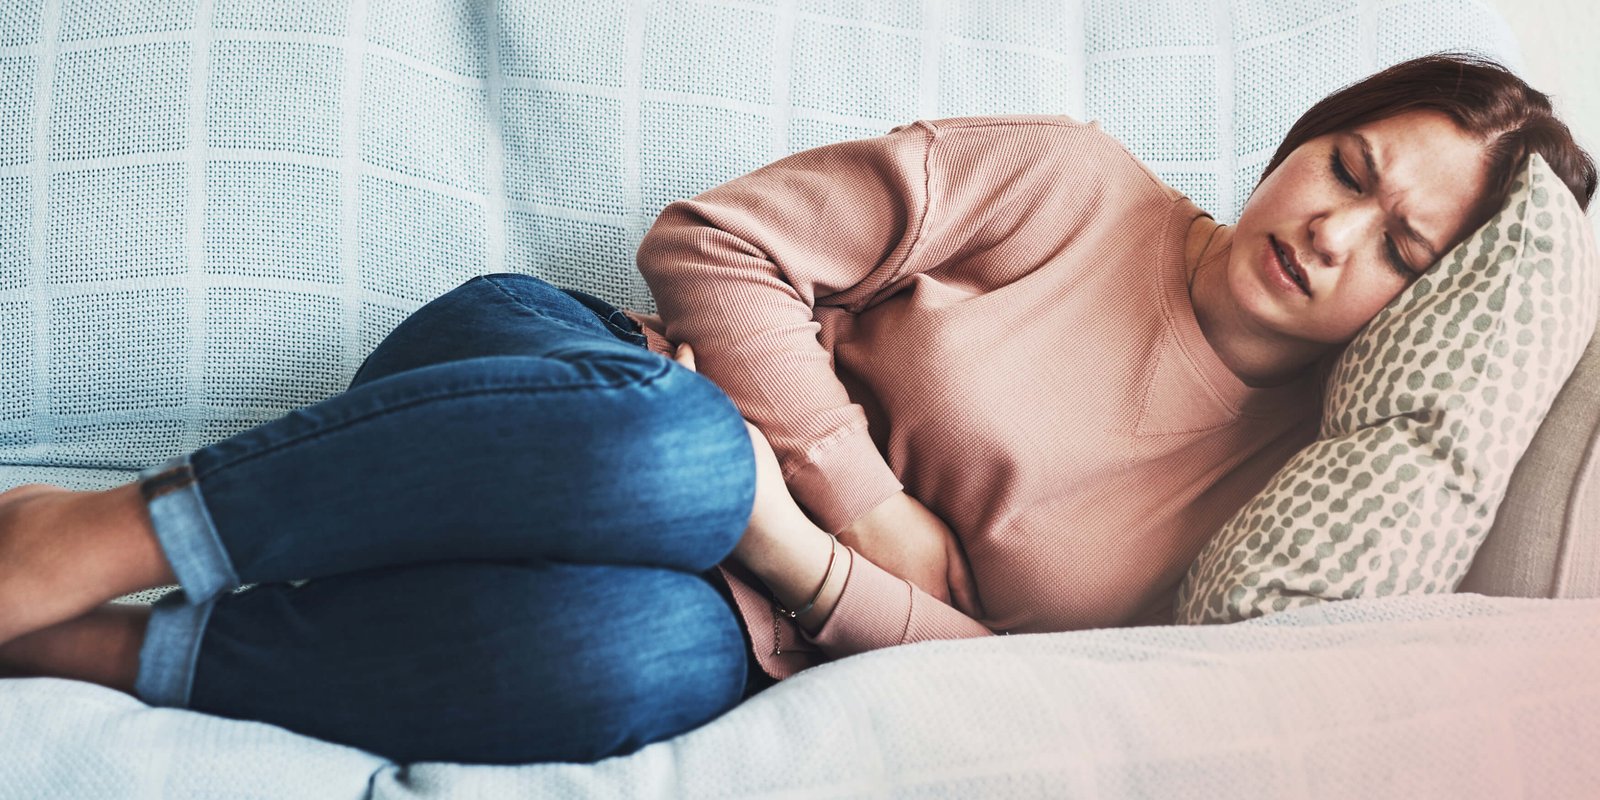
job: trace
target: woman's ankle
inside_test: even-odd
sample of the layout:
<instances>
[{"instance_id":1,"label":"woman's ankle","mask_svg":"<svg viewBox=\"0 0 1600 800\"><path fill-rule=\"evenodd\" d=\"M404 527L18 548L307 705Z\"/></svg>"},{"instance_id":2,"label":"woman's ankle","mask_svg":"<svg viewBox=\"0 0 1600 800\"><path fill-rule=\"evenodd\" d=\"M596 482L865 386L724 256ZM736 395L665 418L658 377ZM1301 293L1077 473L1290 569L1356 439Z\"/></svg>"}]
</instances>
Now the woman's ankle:
<instances>
[{"instance_id":1,"label":"woman's ankle","mask_svg":"<svg viewBox=\"0 0 1600 800\"><path fill-rule=\"evenodd\" d=\"M137 482L102 491L75 491L47 485L14 495L14 501L0 505L0 644L84 614L102 604L138 590L176 584L176 580L158 543Z\"/></svg>"},{"instance_id":2,"label":"woman's ankle","mask_svg":"<svg viewBox=\"0 0 1600 800\"><path fill-rule=\"evenodd\" d=\"M136 481L96 493L93 499L83 509L97 529L103 532L107 556L114 556L106 590L115 593L104 599L110 600L135 591L178 584L177 580L155 533L148 507Z\"/></svg>"}]
</instances>

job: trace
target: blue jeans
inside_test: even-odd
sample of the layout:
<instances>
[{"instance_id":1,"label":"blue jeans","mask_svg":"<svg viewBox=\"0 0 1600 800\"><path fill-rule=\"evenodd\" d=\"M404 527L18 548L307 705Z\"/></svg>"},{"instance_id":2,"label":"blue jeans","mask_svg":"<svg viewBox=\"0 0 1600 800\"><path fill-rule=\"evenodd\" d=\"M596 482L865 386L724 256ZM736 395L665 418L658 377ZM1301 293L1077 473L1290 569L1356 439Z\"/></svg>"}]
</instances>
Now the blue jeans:
<instances>
[{"instance_id":1,"label":"blue jeans","mask_svg":"<svg viewBox=\"0 0 1600 800\"><path fill-rule=\"evenodd\" d=\"M146 703L268 723L405 762L515 763L599 760L695 728L740 703L750 686L747 636L712 572L742 537L754 503L755 455L737 407L712 381L648 349L630 320L600 299L517 273L475 277L414 312L369 355L344 393L141 472L140 479L157 538L181 586L154 602L134 690Z\"/></svg>"}]
</instances>

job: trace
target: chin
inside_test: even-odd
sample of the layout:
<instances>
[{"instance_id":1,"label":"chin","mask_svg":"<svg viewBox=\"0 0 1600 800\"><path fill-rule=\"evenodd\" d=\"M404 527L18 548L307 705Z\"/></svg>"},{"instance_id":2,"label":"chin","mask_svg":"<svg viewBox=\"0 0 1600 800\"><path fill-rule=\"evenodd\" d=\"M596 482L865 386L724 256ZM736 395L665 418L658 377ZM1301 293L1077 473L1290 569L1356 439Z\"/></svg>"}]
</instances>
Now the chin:
<instances>
[{"instance_id":1,"label":"chin","mask_svg":"<svg viewBox=\"0 0 1600 800\"><path fill-rule=\"evenodd\" d=\"M1254 279L1246 267L1230 264L1227 285L1229 297L1237 310L1256 325L1276 329L1283 323L1291 321L1284 306L1277 302L1270 289Z\"/></svg>"}]
</instances>

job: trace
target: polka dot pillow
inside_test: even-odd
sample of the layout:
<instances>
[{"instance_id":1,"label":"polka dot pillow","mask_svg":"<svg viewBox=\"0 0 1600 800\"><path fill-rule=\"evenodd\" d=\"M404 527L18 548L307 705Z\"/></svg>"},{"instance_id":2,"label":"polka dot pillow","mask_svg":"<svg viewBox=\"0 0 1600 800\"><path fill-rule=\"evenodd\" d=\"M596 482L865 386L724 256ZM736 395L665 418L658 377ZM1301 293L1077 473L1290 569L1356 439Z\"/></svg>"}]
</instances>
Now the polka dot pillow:
<instances>
[{"instance_id":1,"label":"polka dot pillow","mask_svg":"<svg viewBox=\"0 0 1600 800\"><path fill-rule=\"evenodd\" d=\"M1403 594L1452 592L1464 577L1495 516L1515 467L1594 332L1600 307L1600 261L1593 233L1576 201L1540 156L1531 155L1502 209L1384 309L1349 343L1328 377L1318 439L1300 452L1203 548L1179 587L1175 620L1180 624L1232 622L1326 601Z\"/></svg>"}]
</instances>

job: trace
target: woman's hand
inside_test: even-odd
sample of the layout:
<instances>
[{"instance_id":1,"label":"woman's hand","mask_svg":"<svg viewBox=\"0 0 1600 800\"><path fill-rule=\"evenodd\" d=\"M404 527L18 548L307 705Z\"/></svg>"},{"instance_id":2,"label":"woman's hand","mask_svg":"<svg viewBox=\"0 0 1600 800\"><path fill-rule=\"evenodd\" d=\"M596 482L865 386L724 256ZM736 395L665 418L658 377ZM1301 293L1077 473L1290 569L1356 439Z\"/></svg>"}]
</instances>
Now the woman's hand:
<instances>
[{"instance_id":1,"label":"woman's hand","mask_svg":"<svg viewBox=\"0 0 1600 800\"><path fill-rule=\"evenodd\" d=\"M838 533L838 540L898 578L905 579L942 602L949 603L972 619L982 618L982 608L966 557L950 526L915 498L901 490ZM760 430L745 421L755 453L755 509L750 512L750 523L732 556L753 570L779 559L778 554L797 539L820 530L790 494L772 447ZM694 349L681 343L673 360L694 371Z\"/></svg>"},{"instance_id":2,"label":"woman's hand","mask_svg":"<svg viewBox=\"0 0 1600 800\"><path fill-rule=\"evenodd\" d=\"M984 614L964 555L952 531L939 517L908 494L899 492L842 530L836 539L872 562L977 620ZM829 535L815 524L794 499L782 477L781 467L765 435L746 419L745 423L755 451L757 478L754 507L745 533L732 555L755 573L786 602L804 602L818 586L829 555ZM801 618L802 625L812 632L829 615L842 587L837 574L818 598L816 611ZM678 345L674 360L689 369L695 370L693 350L686 343Z\"/></svg>"},{"instance_id":3,"label":"woman's hand","mask_svg":"<svg viewBox=\"0 0 1600 800\"><path fill-rule=\"evenodd\" d=\"M967 561L951 529L934 513L913 497L902 491L897 493L840 531L838 538L871 561L893 574L912 583L937 599L952 605L968 616L977 619L984 615Z\"/></svg>"}]
</instances>

